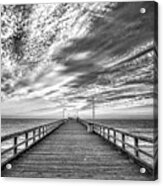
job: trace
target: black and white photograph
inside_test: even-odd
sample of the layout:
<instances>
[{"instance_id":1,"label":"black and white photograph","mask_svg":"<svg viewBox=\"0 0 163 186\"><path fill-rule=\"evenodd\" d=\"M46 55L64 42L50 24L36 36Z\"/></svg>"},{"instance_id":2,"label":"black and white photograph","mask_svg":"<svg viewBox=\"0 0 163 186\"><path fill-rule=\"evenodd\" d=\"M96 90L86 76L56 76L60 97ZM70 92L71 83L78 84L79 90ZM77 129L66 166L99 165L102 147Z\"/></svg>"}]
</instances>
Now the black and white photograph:
<instances>
[{"instance_id":1,"label":"black and white photograph","mask_svg":"<svg viewBox=\"0 0 163 186\"><path fill-rule=\"evenodd\" d=\"M112 2L108 1L80 2L63 2L20 4L8 4L4 1L1 7L1 177L68 179L113 180L154 181L158 179L158 5L155 1Z\"/></svg>"}]
</instances>

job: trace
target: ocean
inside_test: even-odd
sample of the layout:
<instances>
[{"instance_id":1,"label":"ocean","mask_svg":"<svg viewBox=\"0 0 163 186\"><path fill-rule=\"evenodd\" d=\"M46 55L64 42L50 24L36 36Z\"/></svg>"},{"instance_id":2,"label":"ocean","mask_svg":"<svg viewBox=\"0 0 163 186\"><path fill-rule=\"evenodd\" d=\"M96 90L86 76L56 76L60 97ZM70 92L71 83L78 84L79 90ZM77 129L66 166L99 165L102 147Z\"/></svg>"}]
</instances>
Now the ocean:
<instances>
[{"instance_id":1,"label":"ocean","mask_svg":"<svg viewBox=\"0 0 163 186\"><path fill-rule=\"evenodd\" d=\"M153 138L154 128L154 121L152 120L142 120L138 119L136 120L132 120L124 119L120 120L102 119L96 119L95 122L100 123L102 123L107 125L110 127L116 128L120 130L132 133L132 134L144 136ZM27 129L34 127L40 126L40 125L49 123L57 120L55 119L15 119L8 118L10 119L1 119L1 136L3 136L7 134L9 134ZM93 120L88 120L91 121Z\"/></svg>"},{"instance_id":2,"label":"ocean","mask_svg":"<svg viewBox=\"0 0 163 186\"><path fill-rule=\"evenodd\" d=\"M155 125L154 120L136 119L125 119L119 120L121 119L116 120L106 119L95 119L95 122L100 123L102 123L114 128L118 129L122 131L128 132L135 135L139 136L143 136L153 138L154 136L155 129ZM92 121L91 119L90 121Z\"/></svg>"},{"instance_id":3,"label":"ocean","mask_svg":"<svg viewBox=\"0 0 163 186\"><path fill-rule=\"evenodd\" d=\"M22 131L26 129L28 129L39 126L45 124L55 121L57 120L53 119L18 119L12 118L12 119L10 118L8 119L4 118L6 119L1 119L1 136L8 135L6 134L11 134L15 132Z\"/></svg>"}]
</instances>

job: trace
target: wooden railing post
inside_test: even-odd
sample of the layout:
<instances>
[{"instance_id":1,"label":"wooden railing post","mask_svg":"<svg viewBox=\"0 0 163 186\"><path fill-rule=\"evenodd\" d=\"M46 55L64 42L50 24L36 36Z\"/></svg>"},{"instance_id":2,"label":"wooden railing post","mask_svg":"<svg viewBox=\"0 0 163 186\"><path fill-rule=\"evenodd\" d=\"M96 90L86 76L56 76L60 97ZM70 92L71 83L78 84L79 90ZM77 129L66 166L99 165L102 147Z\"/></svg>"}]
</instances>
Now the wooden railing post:
<instances>
[{"instance_id":1,"label":"wooden railing post","mask_svg":"<svg viewBox=\"0 0 163 186\"><path fill-rule=\"evenodd\" d=\"M126 150L125 149L125 135L126 134L122 133L122 149Z\"/></svg>"},{"instance_id":2,"label":"wooden railing post","mask_svg":"<svg viewBox=\"0 0 163 186\"><path fill-rule=\"evenodd\" d=\"M107 129L107 138L109 141L109 129Z\"/></svg>"},{"instance_id":3,"label":"wooden railing post","mask_svg":"<svg viewBox=\"0 0 163 186\"><path fill-rule=\"evenodd\" d=\"M44 127L42 127L42 133L44 137Z\"/></svg>"},{"instance_id":4,"label":"wooden railing post","mask_svg":"<svg viewBox=\"0 0 163 186\"><path fill-rule=\"evenodd\" d=\"M108 129L108 141L110 141L110 129Z\"/></svg>"},{"instance_id":5,"label":"wooden railing post","mask_svg":"<svg viewBox=\"0 0 163 186\"><path fill-rule=\"evenodd\" d=\"M39 126L39 140L41 136L41 128Z\"/></svg>"},{"instance_id":6,"label":"wooden railing post","mask_svg":"<svg viewBox=\"0 0 163 186\"><path fill-rule=\"evenodd\" d=\"M48 132L48 127L50 126L46 126L46 135Z\"/></svg>"},{"instance_id":7,"label":"wooden railing post","mask_svg":"<svg viewBox=\"0 0 163 186\"><path fill-rule=\"evenodd\" d=\"M43 126L43 137L45 135L45 131Z\"/></svg>"},{"instance_id":8,"label":"wooden railing post","mask_svg":"<svg viewBox=\"0 0 163 186\"><path fill-rule=\"evenodd\" d=\"M104 139L105 137L105 127L102 127L102 135Z\"/></svg>"},{"instance_id":9,"label":"wooden railing post","mask_svg":"<svg viewBox=\"0 0 163 186\"><path fill-rule=\"evenodd\" d=\"M15 148L14 146L14 151L14 155L17 154L17 148L16 144L17 146L17 137L14 137L14 145L15 147L16 146Z\"/></svg>"},{"instance_id":10,"label":"wooden railing post","mask_svg":"<svg viewBox=\"0 0 163 186\"><path fill-rule=\"evenodd\" d=\"M102 127L102 136L105 137L105 130L104 129L106 128Z\"/></svg>"},{"instance_id":11,"label":"wooden railing post","mask_svg":"<svg viewBox=\"0 0 163 186\"><path fill-rule=\"evenodd\" d=\"M43 135L43 128L41 126L41 138Z\"/></svg>"},{"instance_id":12,"label":"wooden railing post","mask_svg":"<svg viewBox=\"0 0 163 186\"><path fill-rule=\"evenodd\" d=\"M25 146L27 149L28 145L28 132L26 132L25 135L25 141L26 139Z\"/></svg>"},{"instance_id":13,"label":"wooden railing post","mask_svg":"<svg viewBox=\"0 0 163 186\"><path fill-rule=\"evenodd\" d=\"M101 125L100 130L100 135L103 136L103 127Z\"/></svg>"},{"instance_id":14,"label":"wooden railing post","mask_svg":"<svg viewBox=\"0 0 163 186\"><path fill-rule=\"evenodd\" d=\"M134 140L134 144L136 148L135 149L135 156L138 157L139 157L139 153L138 148L139 147L138 142L138 138L135 137Z\"/></svg>"},{"instance_id":15,"label":"wooden railing post","mask_svg":"<svg viewBox=\"0 0 163 186\"><path fill-rule=\"evenodd\" d=\"M116 143L116 132L117 131L113 130L113 134L114 140L113 139L115 145Z\"/></svg>"},{"instance_id":16,"label":"wooden railing post","mask_svg":"<svg viewBox=\"0 0 163 186\"><path fill-rule=\"evenodd\" d=\"M35 130L33 130L33 142L35 142Z\"/></svg>"}]
</instances>

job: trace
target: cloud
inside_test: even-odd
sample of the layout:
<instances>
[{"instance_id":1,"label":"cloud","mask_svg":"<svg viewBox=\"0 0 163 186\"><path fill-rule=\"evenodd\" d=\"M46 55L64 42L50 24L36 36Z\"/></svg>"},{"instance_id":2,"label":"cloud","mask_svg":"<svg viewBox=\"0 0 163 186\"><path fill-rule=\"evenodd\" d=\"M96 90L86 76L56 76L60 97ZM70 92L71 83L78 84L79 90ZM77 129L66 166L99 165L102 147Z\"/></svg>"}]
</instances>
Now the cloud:
<instances>
[{"instance_id":1,"label":"cloud","mask_svg":"<svg viewBox=\"0 0 163 186\"><path fill-rule=\"evenodd\" d=\"M2 97L2 113L6 115L14 114L29 115L37 115L41 114L49 116L55 114L60 116L63 108L67 108L71 110L78 109L86 116L90 116L90 112L92 105L91 99L94 97L98 111L101 115L106 115L108 108L108 111L121 109L122 113L124 109L133 108L137 111L137 107L142 107L142 111L148 105L152 110L153 100L153 84L156 79L156 52L154 40L154 21L153 23L154 13L153 2L121 3L74 3L40 4L16 6L3 6L2 21ZM12 25L5 26L3 23L7 23L9 17L13 19ZM146 7L146 14L140 14L140 7ZM16 11L20 12L19 16L20 22L17 22L18 15ZM19 32L16 27L17 23L21 27ZM16 36L17 41L10 39ZM8 8L9 15L5 12ZM21 42L21 48L17 46ZM9 31L4 32L5 29Z\"/></svg>"}]
</instances>

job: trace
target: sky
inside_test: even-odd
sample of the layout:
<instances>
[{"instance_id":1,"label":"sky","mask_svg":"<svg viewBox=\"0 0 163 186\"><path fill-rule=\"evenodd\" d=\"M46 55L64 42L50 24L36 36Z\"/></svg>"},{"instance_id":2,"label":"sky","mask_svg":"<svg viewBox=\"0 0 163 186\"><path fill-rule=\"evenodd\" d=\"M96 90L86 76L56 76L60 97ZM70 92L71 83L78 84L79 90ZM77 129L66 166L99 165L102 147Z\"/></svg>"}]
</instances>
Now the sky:
<instances>
[{"instance_id":1,"label":"sky","mask_svg":"<svg viewBox=\"0 0 163 186\"><path fill-rule=\"evenodd\" d=\"M156 80L157 74L156 64L157 60L156 53L156 44L154 41L154 28L155 24L154 15L154 2L148 2L114 3L107 2L103 3L65 3L43 4L21 5L7 5L2 7L1 22L1 111L2 117L25 117L58 118L71 116L73 117L92 118L92 100L94 100L96 118L140 118L151 119L153 115L154 98L156 94L153 86L157 84ZM142 7L147 11L143 13L140 11Z\"/></svg>"}]
</instances>

